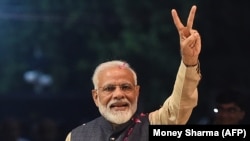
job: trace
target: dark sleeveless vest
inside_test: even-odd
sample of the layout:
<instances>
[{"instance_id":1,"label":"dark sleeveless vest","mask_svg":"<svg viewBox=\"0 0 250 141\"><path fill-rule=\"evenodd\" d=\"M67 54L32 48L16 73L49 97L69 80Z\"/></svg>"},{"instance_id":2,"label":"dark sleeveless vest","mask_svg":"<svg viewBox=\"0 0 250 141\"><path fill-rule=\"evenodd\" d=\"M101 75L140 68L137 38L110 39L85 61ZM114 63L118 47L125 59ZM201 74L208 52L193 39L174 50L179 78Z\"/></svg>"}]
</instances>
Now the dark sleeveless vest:
<instances>
[{"instance_id":1,"label":"dark sleeveless vest","mask_svg":"<svg viewBox=\"0 0 250 141\"><path fill-rule=\"evenodd\" d=\"M140 114L136 114L131 120L126 123L122 125L121 125L114 130L112 129L112 125L103 117L102 116L95 119L85 124L79 126L72 130L71 135L71 141L148 141L149 135L149 120L148 115L142 113Z\"/></svg>"}]
</instances>

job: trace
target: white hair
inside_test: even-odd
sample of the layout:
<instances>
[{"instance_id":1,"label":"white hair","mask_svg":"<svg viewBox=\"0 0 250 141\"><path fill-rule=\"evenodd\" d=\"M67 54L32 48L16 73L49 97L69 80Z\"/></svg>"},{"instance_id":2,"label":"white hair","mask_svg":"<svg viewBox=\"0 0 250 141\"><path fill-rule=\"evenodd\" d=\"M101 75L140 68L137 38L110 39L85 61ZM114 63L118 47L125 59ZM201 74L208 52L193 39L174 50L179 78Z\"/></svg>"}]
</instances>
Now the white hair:
<instances>
[{"instance_id":1,"label":"white hair","mask_svg":"<svg viewBox=\"0 0 250 141\"><path fill-rule=\"evenodd\" d=\"M136 73L130 66L127 62L119 60L113 60L109 61L99 64L96 68L92 77L92 81L95 89L99 88L98 87L99 77L100 72L108 68L115 67L127 68L128 69L132 72L135 84L136 86L137 84L137 77Z\"/></svg>"}]
</instances>

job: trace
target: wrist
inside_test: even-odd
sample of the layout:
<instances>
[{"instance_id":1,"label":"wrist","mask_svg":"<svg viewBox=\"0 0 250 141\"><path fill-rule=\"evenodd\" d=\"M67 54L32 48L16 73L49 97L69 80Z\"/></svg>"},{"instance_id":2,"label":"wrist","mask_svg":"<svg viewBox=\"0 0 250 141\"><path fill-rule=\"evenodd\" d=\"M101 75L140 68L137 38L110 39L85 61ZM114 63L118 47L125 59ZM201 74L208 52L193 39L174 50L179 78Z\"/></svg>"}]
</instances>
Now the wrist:
<instances>
[{"instance_id":1,"label":"wrist","mask_svg":"<svg viewBox=\"0 0 250 141\"><path fill-rule=\"evenodd\" d=\"M184 63L186 67L194 67L198 65L199 65L199 59L198 61L190 63L187 63L183 61L183 63Z\"/></svg>"}]
</instances>

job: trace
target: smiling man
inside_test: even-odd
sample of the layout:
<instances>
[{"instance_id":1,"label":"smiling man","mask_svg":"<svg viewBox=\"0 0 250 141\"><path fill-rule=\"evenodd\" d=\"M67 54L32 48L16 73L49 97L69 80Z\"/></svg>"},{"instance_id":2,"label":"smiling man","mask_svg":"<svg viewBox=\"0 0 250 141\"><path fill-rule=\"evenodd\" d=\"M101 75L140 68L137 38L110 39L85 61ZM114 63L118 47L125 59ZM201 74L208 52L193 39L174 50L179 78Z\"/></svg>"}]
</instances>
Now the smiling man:
<instances>
[{"instance_id":1,"label":"smiling man","mask_svg":"<svg viewBox=\"0 0 250 141\"><path fill-rule=\"evenodd\" d=\"M171 11L174 22L179 34L180 42L181 61L172 93L165 101L160 109L147 113L139 113L137 110L137 105L140 87L137 83L137 75L127 62L119 60L113 60L102 63L97 67L93 75L92 79L94 87L92 94L93 99L100 112L101 116L85 124L80 125L71 131L67 136L66 141L143 141L148 141L149 135L149 125L158 124L164 125L171 124L186 124L192 112L193 108L197 105L198 95L197 87L201 78L198 58L201 50L201 41L199 33L192 28L196 10L196 6L192 6L189 15L186 26L183 25L180 20L175 9Z\"/></svg>"}]
</instances>

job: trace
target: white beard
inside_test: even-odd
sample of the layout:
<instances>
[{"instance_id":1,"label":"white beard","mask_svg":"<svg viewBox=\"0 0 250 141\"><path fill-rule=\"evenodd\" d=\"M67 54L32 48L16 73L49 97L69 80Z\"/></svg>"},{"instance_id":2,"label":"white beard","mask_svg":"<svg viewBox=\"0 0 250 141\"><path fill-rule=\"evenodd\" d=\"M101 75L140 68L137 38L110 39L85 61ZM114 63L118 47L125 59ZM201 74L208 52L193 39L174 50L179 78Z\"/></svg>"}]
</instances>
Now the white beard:
<instances>
[{"instance_id":1,"label":"white beard","mask_svg":"<svg viewBox=\"0 0 250 141\"><path fill-rule=\"evenodd\" d=\"M125 111L115 111L110 109L110 105L111 105L119 100L113 100L111 101L107 104L107 106L106 108L104 104L103 106L100 102L99 98L98 97L99 107L99 111L103 117L107 119L109 121L115 124L122 124L128 121L129 121L136 111L137 107L137 99L134 103L130 103L127 99L120 100L119 101L125 102L129 104L129 109Z\"/></svg>"}]
</instances>

